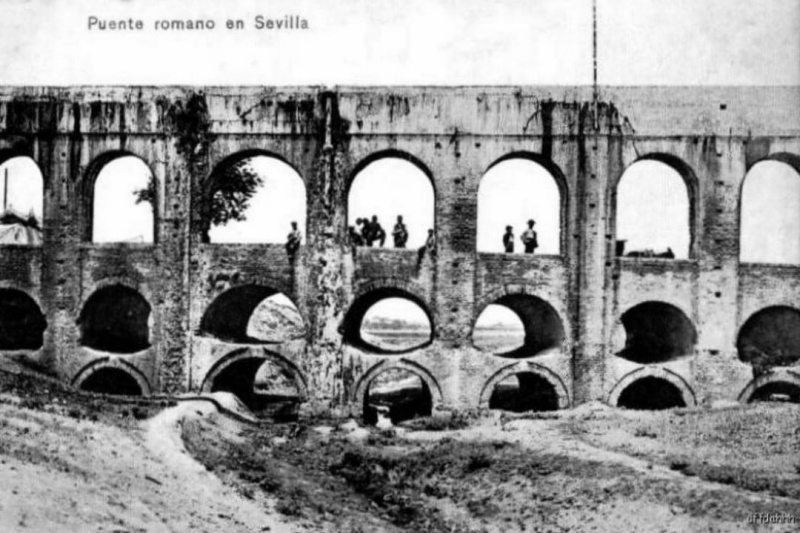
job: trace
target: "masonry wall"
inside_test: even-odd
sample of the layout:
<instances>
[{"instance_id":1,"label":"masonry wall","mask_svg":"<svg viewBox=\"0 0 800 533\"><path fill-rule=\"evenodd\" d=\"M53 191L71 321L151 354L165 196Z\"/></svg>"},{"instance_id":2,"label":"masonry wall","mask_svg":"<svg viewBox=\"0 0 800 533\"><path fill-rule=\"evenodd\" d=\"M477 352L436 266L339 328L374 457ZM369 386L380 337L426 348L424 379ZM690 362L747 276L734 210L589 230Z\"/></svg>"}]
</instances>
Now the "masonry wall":
<instances>
[{"instance_id":1,"label":"masonry wall","mask_svg":"<svg viewBox=\"0 0 800 533\"><path fill-rule=\"evenodd\" d=\"M774 158L794 163L800 154L800 89L784 88L602 88L599 103L584 87L470 88L92 88L0 88L0 161L19 154L32 156L44 175L44 244L40 247L7 246L0 249L0 286L23 291L35 300L48 320L44 347L33 355L64 380L78 384L91 370L114 364L135 374L147 393L204 389L219 369L248 350L278 360L296 372L311 408L339 411L358 410L370 380L387 368L405 368L420 375L431 388L436 404L462 408L485 405L494 383L515 372L530 371L544 375L558 391L561 407L593 400L614 401L623 385L652 374L679 385L688 404L738 398L754 379L753 369L738 359L735 342L741 325L755 312L771 305L799 306L800 267L739 263L739 192L748 169L759 160ZM292 165L304 180L308 202L306 240L295 262L290 264L281 245L203 244L203 185L219 162L243 153L274 155ZM435 192L436 253L417 265L416 251L353 249L346 243L347 195L352 178L367 162L396 155L414 162L431 177ZM491 164L510 156L526 157L550 169L562 193L561 255L511 256L476 252L478 186ZM615 190L624 169L645 157L671 163L686 179L692 207L693 242L689 260L615 258ZM153 245L91 244L91 196L100 164L120 154L135 154L148 164L157 181L156 239ZM228 288L258 284L284 293L296 303L307 325L305 339L268 347L226 342L200 334L200 322L209 305ZM476 318L487 305L507 294L529 294L547 302L561 319L566 338L557 349L516 360L477 350L470 339ZM352 303L374 290L399 289L422 303L432 318L433 342L402 355L375 354L346 342L341 329ZM127 355L104 353L81 346L77 321L86 300L98 289L117 284L137 290L151 306L150 349ZM620 318L625 311L645 301L663 301L683 311L699 333L693 354L677 361L641 366L616 356L626 341ZM788 375L799 372L795 367L773 370Z\"/></svg>"}]
</instances>

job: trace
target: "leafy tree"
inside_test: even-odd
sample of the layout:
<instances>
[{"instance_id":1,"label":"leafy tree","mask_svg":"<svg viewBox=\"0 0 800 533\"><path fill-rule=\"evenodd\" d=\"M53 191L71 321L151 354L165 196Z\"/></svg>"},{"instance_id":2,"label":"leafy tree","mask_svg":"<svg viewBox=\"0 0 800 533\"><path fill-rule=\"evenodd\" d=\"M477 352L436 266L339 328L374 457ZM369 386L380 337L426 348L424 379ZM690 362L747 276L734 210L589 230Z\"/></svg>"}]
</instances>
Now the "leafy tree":
<instances>
[{"instance_id":1,"label":"leafy tree","mask_svg":"<svg viewBox=\"0 0 800 533\"><path fill-rule=\"evenodd\" d=\"M226 166L213 174L207 185L212 188L210 210L210 225L224 225L231 220L244 221L249 204L257 189L263 184L263 179L252 169L249 160L245 159ZM146 187L133 192L137 204L146 202L153 206L155 205L156 192L156 183L155 178L151 176Z\"/></svg>"}]
</instances>

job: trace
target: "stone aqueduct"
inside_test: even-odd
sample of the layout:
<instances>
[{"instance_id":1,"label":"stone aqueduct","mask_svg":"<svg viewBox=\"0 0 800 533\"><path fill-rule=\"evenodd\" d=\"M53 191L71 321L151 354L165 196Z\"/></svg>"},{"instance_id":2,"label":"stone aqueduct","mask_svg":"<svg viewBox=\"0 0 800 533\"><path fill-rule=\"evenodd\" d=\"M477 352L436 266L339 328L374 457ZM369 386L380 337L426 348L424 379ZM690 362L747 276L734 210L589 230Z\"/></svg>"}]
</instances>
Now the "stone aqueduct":
<instances>
[{"instance_id":1,"label":"stone aqueduct","mask_svg":"<svg viewBox=\"0 0 800 533\"><path fill-rule=\"evenodd\" d=\"M358 409L371 379L387 368L404 368L418 374L430 388L433 404L458 408L485 406L493 385L518 371L538 374L554 386L560 408L594 400L616 402L624 388L642 378L659 378L673 383L688 406L720 399L746 400L763 384L775 381L800 382L797 360L756 373L737 353L737 337L747 319L772 305L800 308L800 266L745 263L739 261L739 194L749 168L766 158L785 162L800 170L800 91L796 88L601 88L599 102L588 87L462 88L207 88L82 87L0 89L0 160L27 154L40 166L44 181L44 245L0 248L0 287L23 292L39 306L46 322L42 346L31 353L56 375L77 385L101 368L120 368L146 394L202 390L232 361L258 353L290 372L306 405L340 412ZM268 154L291 164L303 179L307 192L307 237L293 265L280 244L211 244L203 242L205 182L218 162L241 153ZM351 249L346 238L348 186L366 163L387 156L403 157L423 169L435 186L436 253L417 268L415 250ZM482 174L495 163L511 156L532 159L552 172L561 193L561 254L527 256L476 252L477 193ZM688 260L615 256L615 186L626 167L643 158L671 164L684 177L689 195L692 242ZM90 236L93 186L100 165L122 154L134 154L147 163L157 181L154 244L92 244ZM273 345L249 345L198 334L203 318L213 301L244 286L245 307L275 290L286 294L297 306L306 323L305 339ZM469 339L477 316L490 302L527 294L550 305L564 333L555 348L511 359L477 350ZM418 301L432 319L432 342L402 355L374 353L346 339L348 312L362 299L396 292ZM142 347L130 354L84 347L78 326L85 303L104 288L121 286L143 297L151 311ZM645 302L662 302L678 310L694 330L684 357L641 364L618 356L625 344L624 312Z\"/></svg>"}]
</instances>

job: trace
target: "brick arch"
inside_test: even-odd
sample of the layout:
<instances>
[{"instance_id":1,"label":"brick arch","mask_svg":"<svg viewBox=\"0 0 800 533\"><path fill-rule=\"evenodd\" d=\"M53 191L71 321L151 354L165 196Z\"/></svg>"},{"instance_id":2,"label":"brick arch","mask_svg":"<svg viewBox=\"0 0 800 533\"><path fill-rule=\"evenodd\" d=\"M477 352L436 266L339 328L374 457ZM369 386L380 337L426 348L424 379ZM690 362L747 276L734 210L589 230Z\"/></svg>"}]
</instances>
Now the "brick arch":
<instances>
[{"instance_id":1,"label":"brick arch","mask_svg":"<svg viewBox=\"0 0 800 533\"><path fill-rule=\"evenodd\" d=\"M788 383L796 386L800 389L800 373L784 369L774 369L766 373L761 375L750 381L740 393L737 400L741 403L748 403L756 392L763 386L773 383Z\"/></svg>"},{"instance_id":2,"label":"brick arch","mask_svg":"<svg viewBox=\"0 0 800 533\"><path fill-rule=\"evenodd\" d=\"M701 225L700 210L701 205L700 198L700 183L696 173L692 167L679 156L664 152L652 152L640 156L626 165L622 172L610 179L607 210L609 224L613 224L613 232L608 231L616 238L617 204L617 193L620 181L629 169L638 163L644 161L655 161L665 164L677 172L683 180L687 193L689 209L689 243L688 256L689 260L697 256L698 237Z\"/></svg>"},{"instance_id":3,"label":"brick arch","mask_svg":"<svg viewBox=\"0 0 800 533\"><path fill-rule=\"evenodd\" d=\"M520 295L532 296L542 301L551 307L556 314L563 326L566 322L560 312L549 302L547 298L543 295L533 286L522 284L507 284L488 291L476 299L472 321L475 322L482 312L490 305L505 296Z\"/></svg>"},{"instance_id":4,"label":"brick arch","mask_svg":"<svg viewBox=\"0 0 800 533\"><path fill-rule=\"evenodd\" d=\"M307 187L308 185L306 177L297 165L283 154L278 152L261 148L238 148L219 159L211 165L212 170L208 175L203 177L203 183L205 188L207 182L213 181L219 171L223 168L230 165L238 163L246 159L262 156L278 160L292 168L302 180Z\"/></svg>"},{"instance_id":5,"label":"brick arch","mask_svg":"<svg viewBox=\"0 0 800 533\"><path fill-rule=\"evenodd\" d=\"M437 326L431 303L422 294L419 287L407 280L387 278L382 278L365 284L357 290L349 304L339 328L346 343L376 353L386 354L390 353L395 354L405 353L420 349L430 344L436 336ZM431 336L429 341L418 346L398 351L388 351L368 343L361 338L360 329L364 316L371 307L384 299L392 297L404 298L417 305L426 315L430 324Z\"/></svg>"},{"instance_id":6,"label":"brick arch","mask_svg":"<svg viewBox=\"0 0 800 533\"><path fill-rule=\"evenodd\" d=\"M284 295L289 299L303 320L303 326L306 331L309 323L308 317L297 304L296 298L272 285L253 283L237 283L214 295L204 310L200 322L200 333L210 335L217 338L224 339L230 336L233 342L243 342L246 337L247 326L258 305L267 298L280 294ZM231 316L232 312L236 312L236 316Z\"/></svg>"},{"instance_id":7,"label":"brick arch","mask_svg":"<svg viewBox=\"0 0 800 533\"><path fill-rule=\"evenodd\" d=\"M274 363L289 374L293 379L297 386L301 402L308 398L308 384L303 374L299 368L287 359L273 351L264 349L257 352L250 348L241 348L230 352L215 362L207 372L200 387L201 392L210 392L216 379L228 368L232 365L247 359L260 359L264 362L269 361Z\"/></svg>"},{"instance_id":8,"label":"brick arch","mask_svg":"<svg viewBox=\"0 0 800 533\"><path fill-rule=\"evenodd\" d=\"M96 372L105 369L116 369L124 371L132 377L139 386L142 392L142 396L148 396L153 393L148 380L143 372L138 369L132 362L117 358L102 357L92 361L76 372L71 381L71 385L76 388L80 388L83 382Z\"/></svg>"},{"instance_id":9,"label":"brick arch","mask_svg":"<svg viewBox=\"0 0 800 533\"><path fill-rule=\"evenodd\" d=\"M28 297L38 306L40 310L44 310L42 303L40 292L37 287L20 284L13 280L8 279L4 280L0 279L0 289L4 289L15 290L25 294Z\"/></svg>"},{"instance_id":10,"label":"brick arch","mask_svg":"<svg viewBox=\"0 0 800 533\"><path fill-rule=\"evenodd\" d=\"M499 370L487 380L482 389L479 398L479 407L483 409L487 409L495 386L507 378L520 373L533 373L543 378L552 385L558 398L558 409L564 409L569 408L571 404L569 392L564 382L556 373L544 366L529 361L525 361L506 366Z\"/></svg>"},{"instance_id":11,"label":"brick arch","mask_svg":"<svg viewBox=\"0 0 800 533\"><path fill-rule=\"evenodd\" d=\"M291 278L278 276L272 274L264 271L265 272L257 272L239 273L232 278L222 281L228 281L227 286L221 291L212 290L212 299L216 298L222 293L240 286L251 285L263 286L274 290L283 294L288 298L299 308L297 304L297 299L296 288ZM210 280L210 285L214 282Z\"/></svg>"},{"instance_id":12,"label":"brick arch","mask_svg":"<svg viewBox=\"0 0 800 533\"><path fill-rule=\"evenodd\" d=\"M635 370L622 377L615 385L609 394L607 403L613 406L617 405L621 394L627 387L640 379L648 377L662 379L673 385L680 391L682 399L687 407L693 407L697 405L697 401L694 393L692 389L684 378L672 371L662 367L657 367L647 366Z\"/></svg>"},{"instance_id":13,"label":"brick arch","mask_svg":"<svg viewBox=\"0 0 800 533\"><path fill-rule=\"evenodd\" d=\"M424 162L418 157L406 151L392 148L387 148L371 153L357 162L348 176L345 189L348 194L355 179L366 167L375 162L384 159L400 159L408 162L412 164L424 173L428 178L433 189L435 204L437 199L437 189L434 177L429 165Z\"/></svg>"},{"instance_id":14,"label":"brick arch","mask_svg":"<svg viewBox=\"0 0 800 533\"><path fill-rule=\"evenodd\" d=\"M135 157L144 163L153 179L158 179L151 165L142 155L126 150L111 150L102 153L94 158L87 166L76 187L79 192L79 220L82 220L81 233L83 242L92 242L95 187L97 179L105 166L117 159L124 157ZM153 205L153 244L158 243L158 223L160 216L158 209L160 203L157 195ZM160 188L156 187L156 196Z\"/></svg>"},{"instance_id":15,"label":"brick arch","mask_svg":"<svg viewBox=\"0 0 800 533\"><path fill-rule=\"evenodd\" d=\"M122 286L137 292L149 303L155 299L149 288L133 275L116 275L103 278L94 282L89 290L82 293L78 308L79 314L93 294L100 290L118 285Z\"/></svg>"},{"instance_id":16,"label":"brick arch","mask_svg":"<svg viewBox=\"0 0 800 533\"><path fill-rule=\"evenodd\" d=\"M80 345L97 350L126 354L136 353L152 348L152 333L154 321L153 307L150 300L135 285L108 278L96 285L92 291L82 299L76 323L79 333ZM128 304L143 304L139 309L142 313L146 312L146 324L141 323L141 315L135 315L136 321L130 320L131 315L124 317L117 315L98 315L94 309L89 310L89 305L98 294L115 288L121 289L133 298ZM106 305L106 300L98 300ZM124 334L120 335L120 329ZM134 347L129 346L132 342Z\"/></svg>"},{"instance_id":17,"label":"brick arch","mask_svg":"<svg viewBox=\"0 0 800 533\"><path fill-rule=\"evenodd\" d=\"M351 396L351 402L360 408L364 405L369 386L376 376L387 370L395 369L408 371L418 376L426 385L431 395L432 405L433 410L442 404L443 398L442 392L438 382L431 372L421 365L406 359L399 359L395 360L385 360L376 364L369 369L357 380Z\"/></svg>"},{"instance_id":18,"label":"brick arch","mask_svg":"<svg viewBox=\"0 0 800 533\"><path fill-rule=\"evenodd\" d=\"M796 364L800 358L800 333L797 328L785 323L788 319L795 324L800 323L800 310L793 304L768 305L760 308L749 315L739 326L736 337L736 346L739 359L744 362L756 366L790 366ZM784 323L777 332L769 329L773 322L780 322L781 319ZM753 344L745 343L751 335L755 336L757 342ZM768 361L762 358L766 352L772 360ZM791 352L787 354L785 349L788 344ZM765 319L771 323L764 324ZM772 348L768 353L767 348Z\"/></svg>"},{"instance_id":19,"label":"brick arch","mask_svg":"<svg viewBox=\"0 0 800 533\"><path fill-rule=\"evenodd\" d=\"M2 339L0 339L0 351L38 351L44 347L46 330L49 326L46 316L42 309L38 294L34 294L10 281L0 281L0 292L11 293L11 304L8 308L4 305L0 313L3 322L0 326L2 333Z\"/></svg>"},{"instance_id":20,"label":"brick arch","mask_svg":"<svg viewBox=\"0 0 800 533\"><path fill-rule=\"evenodd\" d=\"M34 152L32 147L28 142L20 140L14 143L12 146L8 147L0 148L0 165L16 157L27 157L33 160L39 168L41 173L41 167L34 157Z\"/></svg>"}]
</instances>

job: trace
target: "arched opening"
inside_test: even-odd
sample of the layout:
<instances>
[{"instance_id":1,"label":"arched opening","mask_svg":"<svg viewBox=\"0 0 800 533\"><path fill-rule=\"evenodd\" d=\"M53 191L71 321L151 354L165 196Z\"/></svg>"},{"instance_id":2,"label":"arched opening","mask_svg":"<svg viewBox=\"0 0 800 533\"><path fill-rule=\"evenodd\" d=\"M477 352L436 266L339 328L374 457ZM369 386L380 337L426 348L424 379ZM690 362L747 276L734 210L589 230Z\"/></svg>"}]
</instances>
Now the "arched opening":
<instances>
[{"instance_id":1,"label":"arched opening","mask_svg":"<svg viewBox=\"0 0 800 533\"><path fill-rule=\"evenodd\" d=\"M684 173L677 171L676 166L654 159L644 159L634 163L624 172L617 185L616 196L616 225L617 255L633 257L655 257L684 259L689 257L691 252L692 234L690 195Z\"/></svg>"},{"instance_id":2,"label":"arched opening","mask_svg":"<svg viewBox=\"0 0 800 533\"><path fill-rule=\"evenodd\" d=\"M290 299L273 288L259 285L243 285L229 289L218 296L208 307L201 320L200 334L212 336L223 341L238 343L278 343L303 338L306 333L302 317L298 309Z\"/></svg>"},{"instance_id":3,"label":"arched opening","mask_svg":"<svg viewBox=\"0 0 800 533\"><path fill-rule=\"evenodd\" d=\"M101 166L94 182L92 206L92 243L152 243L154 239L154 215L156 200L156 182L151 170L140 158L130 155L119 155Z\"/></svg>"},{"instance_id":4,"label":"arched opening","mask_svg":"<svg viewBox=\"0 0 800 533\"><path fill-rule=\"evenodd\" d=\"M545 301L534 296L523 294L509 294L498 299L491 305L487 306L479 316L473 329L472 340L477 348L503 357L516 358L531 357L544 351L559 348L564 340L564 331L562 323L556 311Z\"/></svg>"},{"instance_id":5,"label":"arched opening","mask_svg":"<svg viewBox=\"0 0 800 533\"><path fill-rule=\"evenodd\" d=\"M761 368L777 366L789 366L800 360L800 310L785 306L776 306L763 309L750 317L741 328L737 341L738 356L742 361Z\"/></svg>"},{"instance_id":6,"label":"arched opening","mask_svg":"<svg viewBox=\"0 0 800 533\"><path fill-rule=\"evenodd\" d=\"M381 372L370 381L364 399L364 411L363 415L364 423L372 425L376 424L380 418L388 418L394 425L414 418L428 416L432 414L433 401L430 389L423 379L417 374L409 370L400 368L390 368Z\"/></svg>"},{"instance_id":7,"label":"arched opening","mask_svg":"<svg viewBox=\"0 0 800 533\"><path fill-rule=\"evenodd\" d=\"M749 403L756 402L777 402L800 403L800 386L795 383L780 381L772 381L756 389L749 399Z\"/></svg>"},{"instance_id":8,"label":"arched opening","mask_svg":"<svg viewBox=\"0 0 800 533\"><path fill-rule=\"evenodd\" d=\"M740 261L745 262L752 262L800 265L800 173L787 163L767 160L757 163L752 167L745 177L741 192L740 253Z\"/></svg>"},{"instance_id":9,"label":"arched opening","mask_svg":"<svg viewBox=\"0 0 800 533\"><path fill-rule=\"evenodd\" d=\"M526 253L526 246L522 239L530 240L524 233L530 228L536 233L537 248L528 247L528 253L560 255L563 213L562 194L555 176L544 166L530 159L522 157L513 157L501 161L490 167L481 179L478 194L477 248L479 252L503 252ZM507 226L511 227L513 250L506 248ZM528 226L531 219L535 225Z\"/></svg>"},{"instance_id":10,"label":"arched opening","mask_svg":"<svg viewBox=\"0 0 800 533\"><path fill-rule=\"evenodd\" d=\"M697 337L695 329L691 322L682 311L671 305L660 302L645 302L626 311L622 316L622 321L626 334L625 347L617 355L630 361L642 364L662 363L693 353Z\"/></svg>"},{"instance_id":11,"label":"arched opening","mask_svg":"<svg viewBox=\"0 0 800 533\"><path fill-rule=\"evenodd\" d=\"M358 171L351 183L348 195L348 227L359 236L353 240L355 244L381 246L381 235L385 235L382 245L389 248L420 248L425 244L429 229L434 229L435 194L431 178L420 165L409 157L387 155L370 162Z\"/></svg>"},{"instance_id":12,"label":"arched opening","mask_svg":"<svg viewBox=\"0 0 800 533\"><path fill-rule=\"evenodd\" d=\"M306 188L303 179L291 165L276 157L256 152L244 152L225 159L216 167L207 181L205 193L203 241L215 243L263 243L284 244L295 222L298 230L304 239L306 228Z\"/></svg>"},{"instance_id":13,"label":"arched opening","mask_svg":"<svg viewBox=\"0 0 800 533\"><path fill-rule=\"evenodd\" d=\"M346 343L377 353L402 353L423 347L431 342L433 337L433 330L430 316L423 304L417 297L401 289L391 288L382 288L367 293L356 300L345 317L343 332Z\"/></svg>"},{"instance_id":14,"label":"arched opening","mask_svg":"<svg viewBox=\"0 0 800 533\"><path fill-rule=\"evenodd\" d=\"M78 321L81 335L80 343L84 346L103 351L117 353L134 353L150 347L148 324L151 308L149 304L137 291L122 285L112 285L98 290L89 297L82 310Z\"/></svg>"},{"instance_id":15,"label":"arched opening","mask_svg":"<svg viewBox=\"0 0 800 533\"><path fill-rule=\"evenodd\" d=\"M139 396L143 394L141 387L135 378L128 372L122 369L113 367L103 367L94 371L80 383L80 389L89 392L112 395Z\"/></svg>"},{"instance_id":16,"label":"arched opening","mask_svg":"<svg viewBox=\"0 0 800 533\"><path fill-rule=\"evenodd\" d=\"M234 356L231 360L221 363L220 367L212 371L209 379L210 383L207 389L211 392L223 391L232 393L252 411L260 416L269 416L283 419L297 417L297 408L303 396L297 376L287 366L269 357L249 352L243 352Z\"/></svg>"},{"instance_id":17,"label":"arched opening","mask_svg":"<svg viewBox=\"0 0 800 533\"><path fill-rule=\"evenodd\" d=\"M494 386L489 401L489 408L514 412L541 411L548 411L557 410L559 406L558 394L554 386L546 379L540 375L532 372L519 372L505 378Z\"/></svg>"},{"instance_id":18,"label":"arched opening","mask_svg":"<svg viewBox=\"0 0 800 533\"><path fill-rule=\"evenodd\" d=\"M40 170L36 163L30 157L24 156L11 157L0 165L0 245L41 245L42 241L43 215L43 178Z\"/></svg>"},{"instance_id":19,"label":"arched opening","mask_svg":"<svg viewBox=\"0 0 800 533\"><path fill-rule=\"evenodd\" d=\"M680 389L668 380L652 376L647 376L636 380L625 388L620 394L616 405L626 409L641 410L661 410L682 407L686 406Z\"/></svg>"},{"instance_id":20,"label":"arched opening","mask_svg":"<svg viewBox=\"0 0 800 533\"><path fill-rule=\"evenodd\" d=\"M40 309L34 300L22 291L12 289L0 288L0 350L37 350L43 346L43 334L47 326L46 320Z\"/></svg>"}]
</instances>

